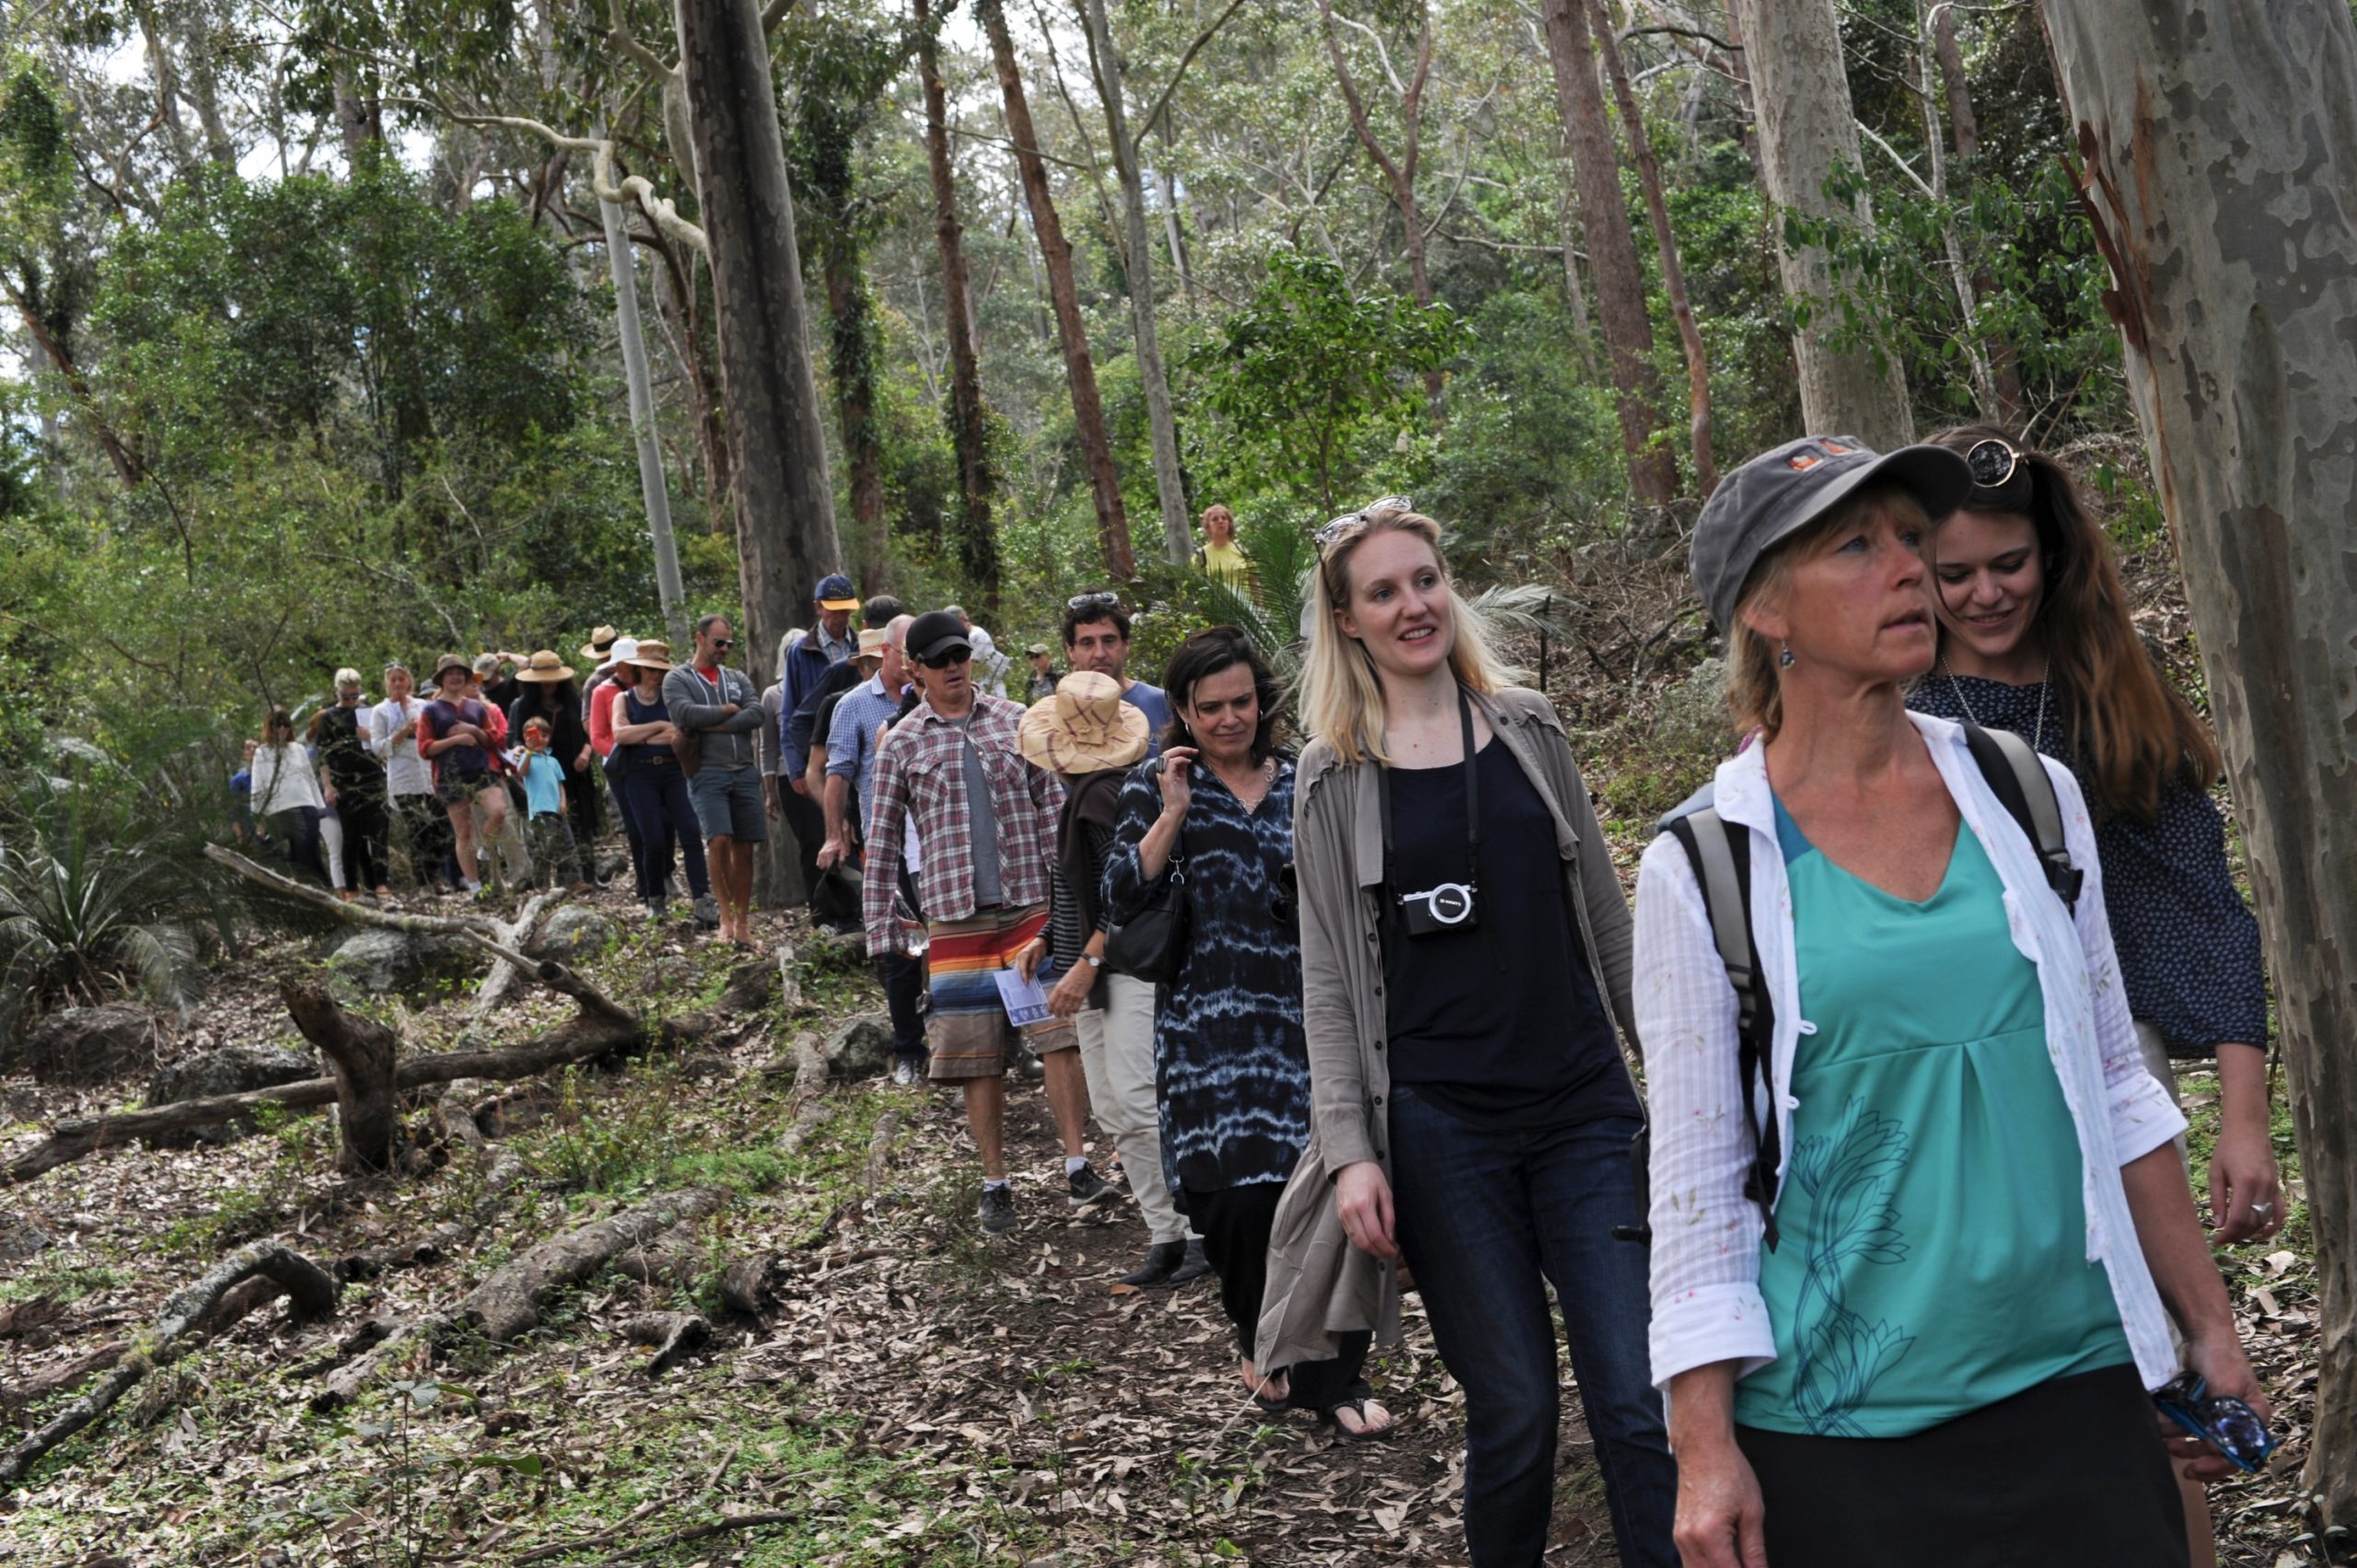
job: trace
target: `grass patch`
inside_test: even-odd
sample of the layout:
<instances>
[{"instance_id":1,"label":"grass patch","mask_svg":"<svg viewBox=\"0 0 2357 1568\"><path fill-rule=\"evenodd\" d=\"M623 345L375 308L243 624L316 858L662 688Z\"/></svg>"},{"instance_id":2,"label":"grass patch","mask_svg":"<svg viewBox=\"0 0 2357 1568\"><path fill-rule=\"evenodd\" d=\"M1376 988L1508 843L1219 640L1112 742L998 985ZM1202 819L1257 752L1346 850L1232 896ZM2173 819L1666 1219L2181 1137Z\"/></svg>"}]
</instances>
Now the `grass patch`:
<instances>
[{"instance_id":1,"label":"grass patch","mask_svg":"<svg viewBox=\"0 0 2357 1568\"><path fill-rule=\"evenodd\" d=\"M67 1303L124 1287L132 1282L128 1273L110 1265L87 1261L83 1254L46 1254L17 1276L0 1283L0 1303L47 1298Z\"/></svg>"}]
</instances>

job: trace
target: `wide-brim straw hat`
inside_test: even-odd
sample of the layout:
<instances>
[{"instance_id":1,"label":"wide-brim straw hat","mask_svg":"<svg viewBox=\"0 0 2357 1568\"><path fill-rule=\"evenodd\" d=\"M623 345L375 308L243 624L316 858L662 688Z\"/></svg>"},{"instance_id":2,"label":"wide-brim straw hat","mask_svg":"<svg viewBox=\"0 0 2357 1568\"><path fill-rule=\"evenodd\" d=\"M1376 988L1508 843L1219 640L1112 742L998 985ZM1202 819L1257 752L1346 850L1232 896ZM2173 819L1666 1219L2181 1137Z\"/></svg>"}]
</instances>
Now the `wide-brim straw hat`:
<instances>
[{"instance_id":1,"label":"wide-brim straw hat","mask_svg":"<svg viewBox=\"0 0 2357 1568\"><path fill-rule=\"evenodd\" d=\"M861 659L873 657L880 660L889 642L888 633L883 627L864 628L859 634L858 645L854 656Z\"/></svg>"},{"instance_id":2,"label":"wide-brim straw hat","mask_svg":"<svg viewBox=\"0 0 2357 1568\"><path fill-rule=\"evenodd\" d=\"M647 639L638 641L631 657L626 662L634 668L666 671L674 668L668 643L660 640Z\"/></svg>"},{"instance_id":3,"label":"wide-brim straw hat","mask_svg":"<svg viewBox=\"0 0 2357 1568\"><path fill-rule=\"evenodd\" d=\"M571 667L563 664L557 654L551 650L544 649L534 652L525 667L517 671L515 678L520 681L553 684L572 679L577 672Z\"/></svg>"},{"instance_id":4,"label":"wide-brim straw hat","mask_svg":"<svg viewBox=\"0 0 2357 1568\"><path fill-rule=\"evenodd\" d=\"M602 663L610 657L610 648L619 639L619 633L613 626L601 624L593 630L587 644L580 651L580 656L596 663Z\"/></svg>"},{"instance_id":5,"label":"wide-brim straw hat","mask_svg":"<svg viewBox=\"0 0 2357 1568\"><path fill-rule=\"evenodd\" d=\"M1151 722L1144 711L1121 699L1121 687L1113 678L1097 671L1077 671L1063 678L1053 696L1030 705L1018 725L1017 749L1033 764L1064 774L1082 774L1128 766L1144 758L1150 744Z\"/></svg>"}]
</instances>

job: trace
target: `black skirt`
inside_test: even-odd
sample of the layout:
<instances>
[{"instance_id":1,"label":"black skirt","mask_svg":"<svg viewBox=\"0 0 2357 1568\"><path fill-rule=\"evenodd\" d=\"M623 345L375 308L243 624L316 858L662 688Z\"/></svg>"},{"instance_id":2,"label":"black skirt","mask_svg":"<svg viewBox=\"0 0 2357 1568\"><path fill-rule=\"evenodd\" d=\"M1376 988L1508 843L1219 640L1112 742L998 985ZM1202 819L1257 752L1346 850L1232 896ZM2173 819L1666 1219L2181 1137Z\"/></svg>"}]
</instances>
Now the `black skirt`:
<instances>
[{"instance_id":1,"label":"black skirt","mask_svg":"<svg viewBox=\"0 0 2357 1568\"><path fill-rule=\"evenodd\" d=\"M1776 1568L1884 1568L1939 1563L1940 1568L2183 1568L2189 1559L2180 1494L2153 1405L2132 1364L2058 1378L1922 1433L1900 1438L1864 1439L1798 1435L1737 1426L1736 1436L1763 1489L1767 1561Z\"/></svg>"}]
</instances>

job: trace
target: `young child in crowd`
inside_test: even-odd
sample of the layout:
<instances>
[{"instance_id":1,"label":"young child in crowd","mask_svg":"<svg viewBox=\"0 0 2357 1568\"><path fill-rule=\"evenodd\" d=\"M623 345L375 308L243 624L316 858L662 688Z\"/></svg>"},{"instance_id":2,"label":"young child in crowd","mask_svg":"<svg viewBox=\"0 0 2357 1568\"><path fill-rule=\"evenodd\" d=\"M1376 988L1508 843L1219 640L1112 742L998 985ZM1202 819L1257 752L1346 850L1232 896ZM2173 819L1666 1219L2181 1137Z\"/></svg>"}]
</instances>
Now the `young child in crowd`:
<instances>
[{"instance_id":1,"label":"young child in crowd","mask_svg":"<svg viewBox=\"0 0 2357 1568\"><path fill-rule=\"evenodd\" d=\"M562 762L549 752L551 726L546 719L535 716L525 723L522 749L517 760L517 772L524 787L528 815L527 835L533 867L547 887L564 885L576 893L586 889L574 837L564 815L563 775Z\"/></svg>"}]
</instances>

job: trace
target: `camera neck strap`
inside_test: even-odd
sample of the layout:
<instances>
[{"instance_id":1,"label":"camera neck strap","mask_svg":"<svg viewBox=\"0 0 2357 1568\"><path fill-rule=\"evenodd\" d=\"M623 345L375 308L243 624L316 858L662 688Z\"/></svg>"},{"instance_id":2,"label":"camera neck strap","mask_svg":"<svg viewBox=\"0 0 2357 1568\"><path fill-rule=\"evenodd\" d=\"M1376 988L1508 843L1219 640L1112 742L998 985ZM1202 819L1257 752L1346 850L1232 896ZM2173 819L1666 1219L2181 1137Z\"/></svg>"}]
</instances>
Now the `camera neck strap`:
<instances>
[{"instance_id":1,"label":"camera neck strap","mask_svg":"<svg viewBox=\"0 0 2357 1568\"><path fill-rule=\"evenodd\" d=\"M1478 771L1470 700L1460 684L1457 693L1462 739L1468 848L1467 886L1478 888L1478 850L1480 837ZM1388 766L1378 767L1378 787L1383 835L1385 877L1387 885L1394 873L1394 819Z\"/></svg>"}]
</instances>

